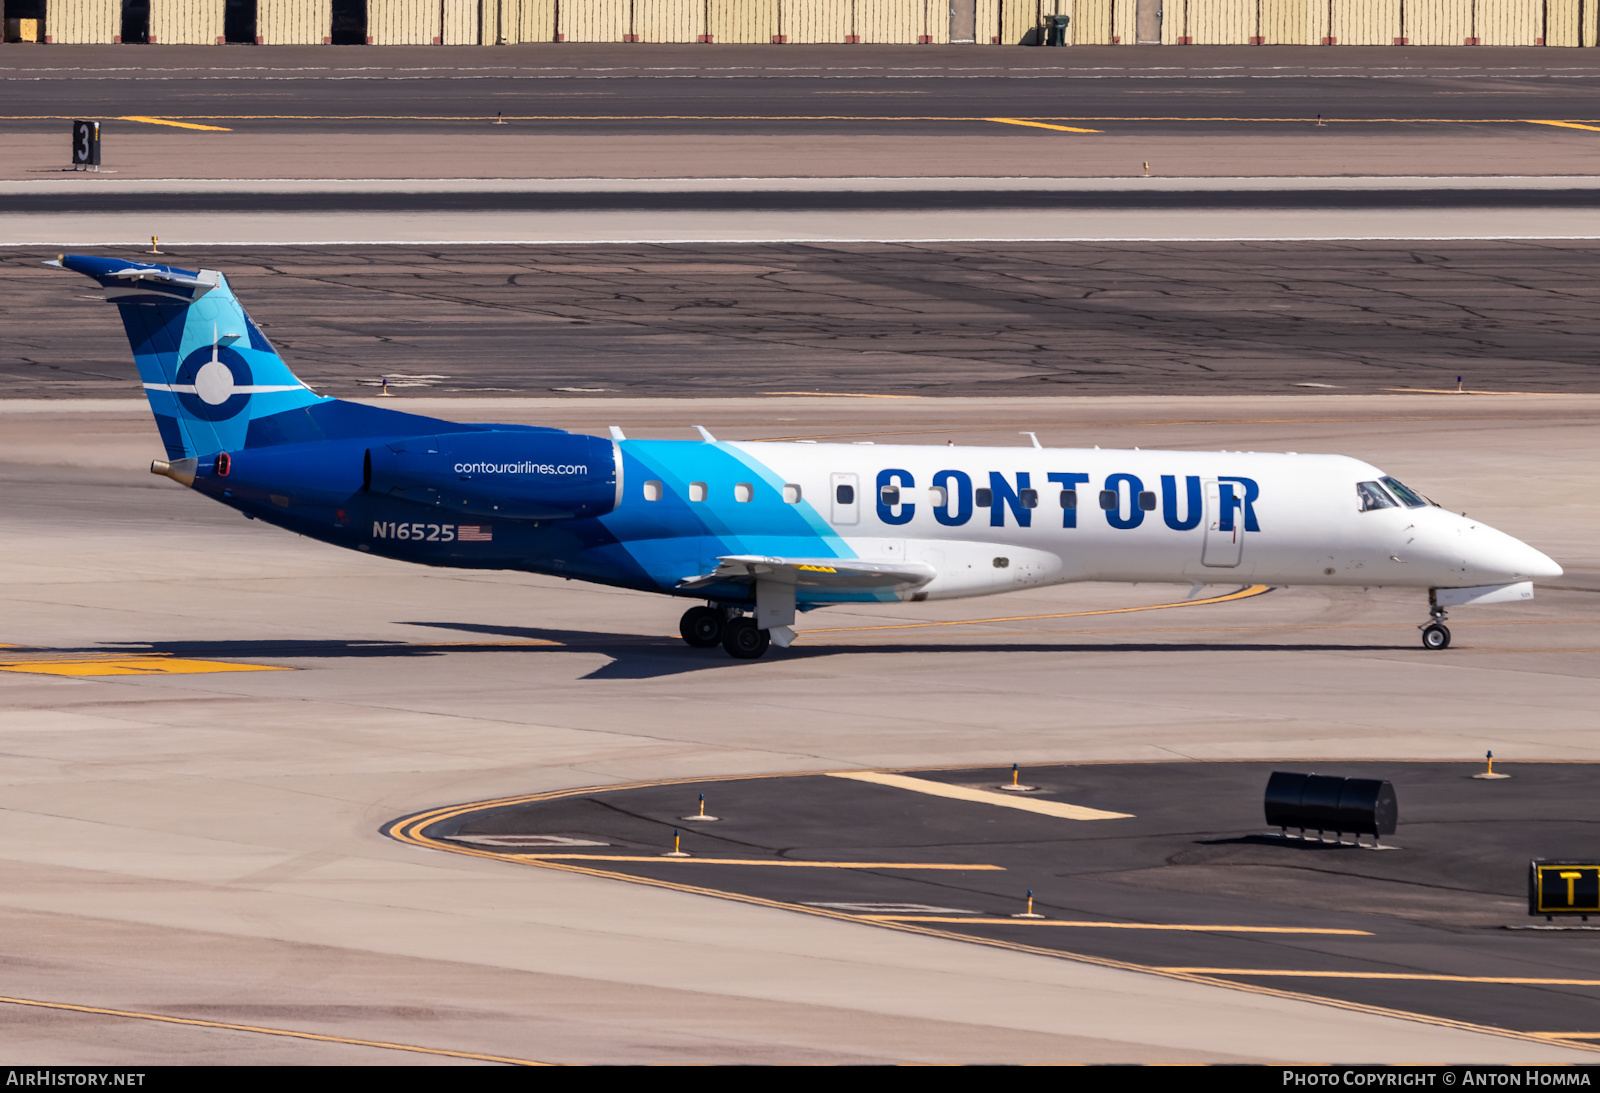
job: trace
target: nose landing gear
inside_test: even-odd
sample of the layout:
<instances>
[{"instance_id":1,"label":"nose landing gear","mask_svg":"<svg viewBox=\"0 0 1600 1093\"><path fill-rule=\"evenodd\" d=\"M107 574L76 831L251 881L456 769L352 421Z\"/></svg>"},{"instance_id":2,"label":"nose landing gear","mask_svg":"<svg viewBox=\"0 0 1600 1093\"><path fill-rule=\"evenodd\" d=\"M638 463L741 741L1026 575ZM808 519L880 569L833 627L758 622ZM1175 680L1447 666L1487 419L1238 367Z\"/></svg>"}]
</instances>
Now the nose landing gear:
<instances>
[{"instance_id":1,"label":"nose landing gear","mask_svg":"<svg viewBox=\"0 0 1600 1093\"><path fill-rule=\"evenodd\" d=\"M1447 617L1446 610L1437 603L1434 594L1430 591L1430 623L1420 626L1422 644L1425 649L1434 650L1441 650L1449 647L1451 640L1450 630L1444 624Z\"/></svg>"}]
</instances>

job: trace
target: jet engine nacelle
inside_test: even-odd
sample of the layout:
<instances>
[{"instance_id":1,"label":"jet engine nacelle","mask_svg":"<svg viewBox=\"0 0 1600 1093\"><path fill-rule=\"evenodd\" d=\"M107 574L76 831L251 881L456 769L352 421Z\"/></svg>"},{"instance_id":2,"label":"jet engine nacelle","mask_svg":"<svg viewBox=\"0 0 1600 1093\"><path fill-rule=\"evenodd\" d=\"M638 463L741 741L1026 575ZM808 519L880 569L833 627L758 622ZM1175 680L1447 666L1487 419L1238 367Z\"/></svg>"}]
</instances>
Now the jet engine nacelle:
<instances>
[{"instance_id":1,"label":"jet engine nacelle","mask_svg":"<svg viewBox=\"0 0 1600 1093\"><path fill-rule=\"evenodd\" d=\"M488 431L416 437L375 445L367 450L364 475L369 491L475 516L533 520L546 520L601 516L615 509L618 499L618 462L614 442L585 435L551 431Z\"/></svg>"}]
</instances>

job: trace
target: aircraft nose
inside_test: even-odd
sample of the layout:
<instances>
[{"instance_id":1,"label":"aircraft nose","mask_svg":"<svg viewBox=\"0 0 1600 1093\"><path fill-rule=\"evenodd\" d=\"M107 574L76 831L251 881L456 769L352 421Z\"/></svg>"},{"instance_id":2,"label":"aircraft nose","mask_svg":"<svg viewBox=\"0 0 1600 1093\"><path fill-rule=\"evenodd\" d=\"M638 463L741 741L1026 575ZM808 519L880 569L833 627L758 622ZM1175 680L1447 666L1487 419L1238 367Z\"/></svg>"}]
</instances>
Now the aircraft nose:
<instances>
[{"instance_id":1,"label":"aircraft nose","mask_svg":"<svg viewBox=\"0 0 1600 1093\"><path fill-rule=\"evenodd\" d=\"M1511 536L1492 528L1479 525L1474 531L1469 549L1469 565L1503 576L1509 581L1556 577L1563 575L1563 568L1542 552Z\"/></svg>"}]
</instances>

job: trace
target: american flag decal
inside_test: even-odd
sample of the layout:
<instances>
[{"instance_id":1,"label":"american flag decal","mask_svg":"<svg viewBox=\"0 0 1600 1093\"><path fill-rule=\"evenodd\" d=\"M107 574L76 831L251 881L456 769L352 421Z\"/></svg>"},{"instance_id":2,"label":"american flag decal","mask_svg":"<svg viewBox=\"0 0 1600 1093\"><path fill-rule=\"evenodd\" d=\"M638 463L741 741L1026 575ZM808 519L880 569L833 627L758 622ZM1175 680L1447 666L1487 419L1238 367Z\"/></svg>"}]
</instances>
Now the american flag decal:
<instances>
[{"instance_id":1,"label":"american flag decal","mask_svg":"<svg viewBox=\"0 0 1600 1093\"><path fill-rule=\"evenodd\" d=\"M461 525L458 528L458 540L464 542L492 542L492 527L488 525L477 526Z\"/></svg>"}]
</instances>

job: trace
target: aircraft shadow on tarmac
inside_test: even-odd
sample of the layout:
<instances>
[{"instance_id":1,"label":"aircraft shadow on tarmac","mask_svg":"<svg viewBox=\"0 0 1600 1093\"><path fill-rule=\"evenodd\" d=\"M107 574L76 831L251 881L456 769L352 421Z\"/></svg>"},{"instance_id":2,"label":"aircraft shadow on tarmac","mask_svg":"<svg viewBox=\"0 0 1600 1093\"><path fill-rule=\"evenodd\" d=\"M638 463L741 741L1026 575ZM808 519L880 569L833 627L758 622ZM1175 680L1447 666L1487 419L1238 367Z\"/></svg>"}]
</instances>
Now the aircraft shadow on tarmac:
<instances>
[{"instance_id":1,"label":"aircraft shadow on tarmac","mask_svg":"<svg viewBox=\"0 0 1600 1093\"><path fill-rule=\"evenodd\" d=\"M717 669L748 667L751 663L732 659L719 649L692 649L676 638L629 636L573 630L412 621L406 625L428 626L515 639L541 639L559 643L561 649L587 653L600 652L612 657L612 661L581 678L598 680L652 678ZM815 661L840 655L873 654L1010 652L1055 653L1090 652L1182 652L1208 651L1222 653L1282 651L1362 652L1405 647L1382 644L1322 643L1246 643L1148 642L1060 643L1038 642L996 643L935 641L926 643L834 644L824 647L808 647L802 644L768 653L767 661Z\"/></svg>"},{"instance_id":2,"label":"aircraft shadow on tarmac","mask_svg":"<svg viewBox=\"0 0 1600 1093\"><path fill-rule=\"evenodd\" d=\"M117 643L116 652L166 655L180 658L225 659L279 658L284 659L417 658L476 652L527 652L545 656L564 652L606 655L610 662L579 678L590 680L657 678L702 671L751 667L749 662L734 660L719 649L692 649L675 637L615 634L580 630L409 620L404 624L486 636L485 642L407 642L355 639L184 640ZM1208 652L1223 654L1273 652L1370 652L1410 646L1327 642L1235 643L1113 641L1094 643L932 641L925 643L833 644L823 647L795 646L768 654L767 662L813 662L841 655L878 654L953 654L1004 651L1013 653ZM112 647L100 646L51 650L57 653L107 653Z\"/></svg>"}]
</instances>

